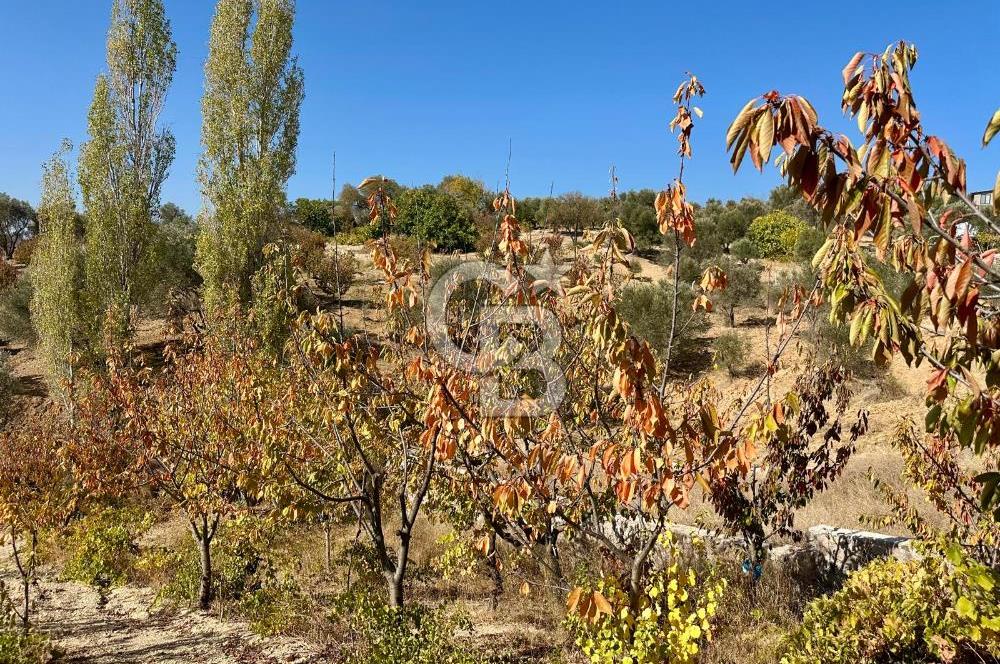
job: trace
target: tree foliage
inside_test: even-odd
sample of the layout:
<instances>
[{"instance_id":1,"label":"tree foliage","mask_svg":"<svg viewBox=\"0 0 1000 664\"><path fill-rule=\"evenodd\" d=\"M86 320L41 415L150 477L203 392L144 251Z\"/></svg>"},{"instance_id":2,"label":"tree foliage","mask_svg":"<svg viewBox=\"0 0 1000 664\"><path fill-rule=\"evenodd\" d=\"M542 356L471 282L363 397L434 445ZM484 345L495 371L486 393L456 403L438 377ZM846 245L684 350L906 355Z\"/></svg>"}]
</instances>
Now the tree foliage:
<instances>
[{"instance_id":1,"label":"tree foliage","mask_svg":"<svg viewBox=\"0 0 1000 664\"><path fill-rule=\"evenodd\" d=\"M108 72L98 77L88 117L89 140L80 147L79 177L86 217L86 272L88 305L94 308L98 325L111 325L109 332L117 337L128 333L132 307L141 303L153 275L150 258L155 234L153 223L160 204L160 191L174 157L175 139L169 130L156 128L175 69L177 51L161 0L114 0L107 43Z\"/></svg>"},{"instance_id":2,"label":"tree foliage","mask_svg":"<svg viewBox=\"0 0 1000 664\"><path fill-rule=\"evenodd\" d=\"M747 237L757 257L770 259L783 258L793 255L799 236L808 229L804 222L788 213L780 210L755 218L747 230Z\"/></svg>"},{"instance_id":3,"label":"tree foliage","mask_svg":"<svg viewBox=\"0 0 1000 664\"><path fill-rule=\"evenodd\" d=\"M40 229L38 244L31 266L31 280L34 287L30 305L31 317L38 339L38 351L44 363L47 381L51 392L66 401L72 396L67 391L73 384L74 354L81 351L81 255L75 232L76 216L68 165L65 159L69 144L64 144L62 151L53 156L44 168L41 202L39 209Z\"/></svg>"},{"instance_id":4,"label":"tree foliage","mask_svg":"<svg viewBox=\"0 0 1000 664\"><path fill-rule=\"evenodd\" d=\"M243 304L249 300L251 275L261 264L261 249L275 236L285 203L285 185L294 171L299 128L299 112L304 93L302 71L291 53L294 6L292 0L220 0L214 14L205 69L205 90L202 101L202 155L198 173L207 207L201 221L198 243L198 268L205 282L204 299L209 310L224 311L230 297Z\"/></svg>"},{"instance_id":5,"label":"tree foliage","mask_svg":"<svg viewBox=\"0 0 1000 664\"><path fill-rule=\"evenodd\" d=\"M37 232L37 216L35 211L29 203L11 197L5 193L0 193L0 250L7 259L12 259L15 250L19 244Z\"/></svg>"},{"instance_id":6,"label":"tree foliage","mask_svg":"<svg viewBox=\"0 0 1000 664\"><path fill-rule=\"evenodd\" d=\"M397 228L401 233L414 236L426 242L430 242L440 251L470 251L474 246L476 234L472 218L472 210L463 206L456 197L439 189L428 187L405 190L398 198L399 215Z\"/></svg>"}]
</instances>

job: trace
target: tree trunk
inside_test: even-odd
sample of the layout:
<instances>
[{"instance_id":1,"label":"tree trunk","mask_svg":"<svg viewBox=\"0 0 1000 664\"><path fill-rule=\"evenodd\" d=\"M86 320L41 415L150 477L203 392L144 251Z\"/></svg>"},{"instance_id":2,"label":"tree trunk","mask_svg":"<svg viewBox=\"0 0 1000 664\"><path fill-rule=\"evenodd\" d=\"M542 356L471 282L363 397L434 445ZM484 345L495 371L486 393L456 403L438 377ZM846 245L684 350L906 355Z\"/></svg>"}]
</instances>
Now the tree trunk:
<instances>
[{"instance_id":1,"label":"tree trunk","mask_svg":"<svg viewBox=\"0 0 1000 664\"><path fill-rule=\"evenodd\" d=\"M30 589L35 563L35 552L37 545L37 534L33 531L30 536L30 549L28 553L28 559L24 560L22 553L17 550L17 533L12 526L11 531L11 543L14 561L21 580L22 590L22 612L19 617L23 632L27 634L30 627Z\"/></svg>"},{"instance_id":2,"label":"tree trunk","mask_svg":"<svg viewBox=\"0 0 1000 664\"><path fill-rule=\"evenodd\" d=\"M735 305L731 305L728 309L728 313L729 327L734 328L735 326Z\"/></svg>"},{"instance_id":3,"label":"tree trunk","mask_svg":"<svg viewBox=\"0 0 1000 664\"><path fill-rule=\"evenodd\" d=\"M201 567L202 571L199 596L199 605L201 609L206 610L210 608L213 592L212 584L213 576L212 571L211 548L211 541L203 537L200 543L201 553Z\"/></svg>"},{"instance_id":4,"label":"tree trunk","mask_svg":"<svg viewBox=\"0 0 1000 664\"><path fill-rule=\"evenodd\" d=\"M218 519L210 526L207 515L201 515L201 528L192 520L191 524L192 534L199 548L200 557L201 575L199 593L199 607L203 610L209 610L214 596L211 545Z\"/></svg>"},{"instance_id":5,"label":"tree trunk","mask_svg":"<svg viewBox=\"0 0 1000 664\"><path fill-rule=\"evenodd\" d=\"M491 529L489 536L489 552L486 561L488 572L493 582L493 589L491 599L491 605L494 612L498 607L499 601L503 593L503 579L500 570L500 566L497 548L497 535L495 530Z\"/></svg>"},{"instance_id":6,"label":"tree trunk","mask_svg":"<svg viewBox=\"0 0 1000 664\"><path fill-rule=\"evenodd\" d=\"M329 521L325 521L324 526L325 552L325 570L327 574L330 574L332 569L332 527Z\"/></svg>"},{"instance_id":7,"label":"tree trunk","mask_svg":"<svg viewBox=\"0 0 1000 664\"><path fill-rule=\"evenodd\" d=\"M398 533L400 541L395 568L391 574L387 574L389 585L390 606L394 608L402 608L404 605L404 583L408 560L408 555L411 539L411 534L408 528L403 527Z\"/></svg>"}]
</instances>

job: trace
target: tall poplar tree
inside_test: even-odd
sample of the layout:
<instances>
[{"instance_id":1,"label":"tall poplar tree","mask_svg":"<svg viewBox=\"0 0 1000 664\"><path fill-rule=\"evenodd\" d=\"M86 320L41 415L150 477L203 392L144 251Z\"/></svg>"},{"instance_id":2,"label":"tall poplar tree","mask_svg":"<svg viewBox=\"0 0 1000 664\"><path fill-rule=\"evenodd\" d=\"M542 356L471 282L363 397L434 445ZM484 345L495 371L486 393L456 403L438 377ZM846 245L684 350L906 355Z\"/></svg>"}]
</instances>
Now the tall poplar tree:
<instances>
[{"instance_id":1,"label":"tall poplar tree","mask_svg":"<svg viewBox=\"0 0 1000 664\"><path fill-rule=\"evenodd\" d=\"M65 388L73 383L73 367L72 356L76 348L79 319L79 295L81 276L81 258L79 246L75 233L76 211L66 156L70 149L69 143L65 141L62 147L44 166L41 199L38 211L39 221L38 243L32 258L30 274L34 289L30 307L33 324L37 331L39 352L45 366L46 377L51 393L66 400L69 396Z\"/></svg>"},{"instance_id":2,"label":"tall poplar tree","mask_svg":"<svg viewBox=\"0 0 1000 664\"><path fill-rule=\"evenodd\" d=\"M209 310L235 302L246 302L250 297L252 275L262 262L261 249L275 232L285 201L285 187L294 170L299 127L299 111L303 96L303 74L291 52L295 4L292 0L219 0L212 25L202 105L203 119L202 138L203 152L198 173L207 207L200 219L197 264L205 283L205 302Z\"/></svg>"},{"instance_id":3,"label":"tall poplar tree","mask_svg":"<svg viewBox=\"0 0 1000 664\"><path fill-rule=\"evenodd\" d=\"M79 177L86 215L86 269L87 297L95 322L112 324L112 335L127 334L130 308L140 303L152 275L149 258L155 227L152 220L160 202L160 191L174 157L175 141L170 131L156 127L175 68L177 51L161 0L114 0L107 44L108 73L98 77L88 118L89 140L81 147Z\"/></svg>"}]
</instances>

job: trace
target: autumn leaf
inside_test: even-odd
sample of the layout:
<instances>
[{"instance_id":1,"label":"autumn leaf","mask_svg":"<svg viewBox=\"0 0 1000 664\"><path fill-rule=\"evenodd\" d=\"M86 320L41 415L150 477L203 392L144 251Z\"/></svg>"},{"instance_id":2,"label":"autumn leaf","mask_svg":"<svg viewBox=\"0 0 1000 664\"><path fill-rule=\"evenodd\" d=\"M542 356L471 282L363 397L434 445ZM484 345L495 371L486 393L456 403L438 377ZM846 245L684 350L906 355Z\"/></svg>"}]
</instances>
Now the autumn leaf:
<instances>
[{"instance_id":1,"label":"autumn leaf","mask_svg":"<svg viewBox=\"0 0 1000 664\"><path fill-rule=\"evenodd\" d=\"M1000 130L1000 108L993 115L987 125L983 136L982 143L984 147L989 144L992 139Z\"/></svg>"}]
</instances>

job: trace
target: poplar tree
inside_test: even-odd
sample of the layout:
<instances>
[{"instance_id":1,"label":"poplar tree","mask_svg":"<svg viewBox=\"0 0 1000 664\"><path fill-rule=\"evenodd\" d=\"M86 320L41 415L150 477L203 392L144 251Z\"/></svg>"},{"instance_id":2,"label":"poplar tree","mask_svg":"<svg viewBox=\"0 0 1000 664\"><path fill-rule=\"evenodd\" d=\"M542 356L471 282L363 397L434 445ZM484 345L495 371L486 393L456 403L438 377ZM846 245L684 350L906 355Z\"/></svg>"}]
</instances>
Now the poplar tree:
<instances>
[{"instance_id":1,"label":"poplar tree","mask_svg":"<svg viewBox=\"0 0 1000 664\"><path fill-rule=\"evenodd\" d=\"M45 365L46 377L51 393L68 400L67 387L73 383L73 366L72 357L75 349L79 310L79 296L81 257L75 231L76 213L68 166L65 157L71 148L68 142L64 142L62 148L44 166L39 217L40 230L30 269L34 290L30 305L32 321L38 335L38 352Z\"/></svg>"},{"instance_id":2,"label":"poplar tree","mask_svg":"<svg viewBox=\"0 0 1000 664\"><path fill-rule=\"evenodd\" d=\"M151 278L150 258L155 230L153 219L160 202L160 191L174 157L175 142L170 130L156 128L175 69L177 51L161 0L114 0L107 44L108 73L98 76L88 118L89 140L81 147L79 177L86 215L86 269L87 299L97 324L110 323L112 336L127 334L130 309L140 303Z\"/></svg>"},{"instance_id":3,"label":"poplar tree","mask_svg":"<svg viewBox=\"0 0 1000 664\"><path fill-rule=\"evenodd\" d=\"M303 73L291 53L295 3L291 0L219 0L212 25L202 105L203 121L202 135L203 151L198 172L207 209L200 217L197 264L205 283L205 300L208 310L251 299L251 276L262 263L261 249L274 236L285 202L285 187L294 170L303 87Z\"/></svg>"}]
</instances>

